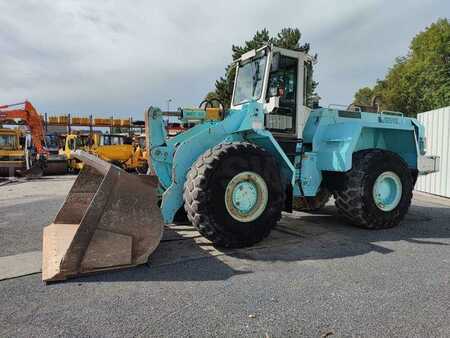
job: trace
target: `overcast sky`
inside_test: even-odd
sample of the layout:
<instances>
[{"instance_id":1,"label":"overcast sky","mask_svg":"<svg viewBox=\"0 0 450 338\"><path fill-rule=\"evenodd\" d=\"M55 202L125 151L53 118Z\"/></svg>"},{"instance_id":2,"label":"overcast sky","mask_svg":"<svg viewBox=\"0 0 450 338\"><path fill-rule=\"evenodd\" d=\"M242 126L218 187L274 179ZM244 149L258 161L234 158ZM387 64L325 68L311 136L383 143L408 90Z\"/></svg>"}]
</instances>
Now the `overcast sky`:
<instances>
[{"instance_id":1,"label":"overcast sky","mask_svg":"<svg viewBox=\"0 0 450 338\"><path fill-rule=\"evenodd\" d=\"M324 105L332 103L348 104L358 88L373 84L377 78L382 78L397 56L405 55L410 41L414 35L439 18L450 16L450 0L375 1L269 0L248 1L180 0L87 1L42 0L36 1L0 0L0 104L16 102L27 98L32 101L41 112L57 113L62 112L108 114L113 112L115 116L141 118L143 110L150 105L167 106L167 99L172 99L171 108L198 104L207 92L213 89L215 79L224 74L224 66L231 61L231 45L240 43L252 37L256 30L266 28L274 34L284 27L298 27L302 33L302 41L311 43L312 51L320 56L315 69L315 78L319 83L318 91Z\"/></svg>"}]
</instances>

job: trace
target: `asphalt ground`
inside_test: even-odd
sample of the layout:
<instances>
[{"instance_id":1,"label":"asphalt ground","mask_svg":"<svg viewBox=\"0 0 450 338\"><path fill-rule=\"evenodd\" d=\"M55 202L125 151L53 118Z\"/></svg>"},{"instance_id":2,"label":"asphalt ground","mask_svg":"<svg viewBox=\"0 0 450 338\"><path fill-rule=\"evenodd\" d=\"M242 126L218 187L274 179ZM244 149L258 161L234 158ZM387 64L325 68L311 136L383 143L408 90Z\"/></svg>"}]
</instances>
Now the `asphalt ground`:
<instances>
[{"instance_id":1,"label":"asphalt ground","mask_svg":"<svg viewBox=\"0 0 450 338\"><path fill-rule=\"evenodd\" d=\"M39 273L31 275L0 281L0 337L63 336L140 337L194 336L307 337L344 336L383 337L387 336L416 337L450 337L450 203L444 199L417 194L408 216L397 228L379 231L369 231L349 226L340 218L332 203L315 215L300 213L286 214L268 239L253 248L223 252L217 251L190 226L169 227L163 241L147 265L120 271L94 274L51 285L43 284ZM19 254L37 252L41 249L42 227L51 223L75 177L63 176L21 183L12 183L0 186L0 260Z\"/></svg>"}]
</instances>

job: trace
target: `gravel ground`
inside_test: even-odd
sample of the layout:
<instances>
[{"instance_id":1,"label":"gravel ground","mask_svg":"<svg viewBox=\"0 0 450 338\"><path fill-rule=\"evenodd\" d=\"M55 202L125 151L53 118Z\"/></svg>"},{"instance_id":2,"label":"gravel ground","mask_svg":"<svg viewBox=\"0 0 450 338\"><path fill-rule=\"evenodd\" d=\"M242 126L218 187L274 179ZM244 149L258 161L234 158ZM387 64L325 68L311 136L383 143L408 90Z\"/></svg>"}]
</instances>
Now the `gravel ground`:
<instances>
[{"instance_id":1,"label":"gravel ground","mask_svg":"<svg viewBox=\"0 0 450 338\"><path fill-rule=\"evenodd\" d=\"M397 228L380 231L368 231L351 227L337 217L334 205L327 206L321 214L310 215L299 213L284 216L279 227L263 245L249 250L240 250L217 256L205 254L202 246L196 245L194 239L164 242L152 257L154 264L122 271L97 274L46 286L42 283L38 274L0 282L0 337L60 336L102 336L106 337L141 336L239 336L262 337L311 336L357 336L374 337L389 336L450 337L450 207L447 201L419 196L404 222ZM61 177L0 187L0 256L40 249L41 228L52 220L74 178ZM11 206L19 206L20 210L11 210Z\"/></svg>"}]
</instances>

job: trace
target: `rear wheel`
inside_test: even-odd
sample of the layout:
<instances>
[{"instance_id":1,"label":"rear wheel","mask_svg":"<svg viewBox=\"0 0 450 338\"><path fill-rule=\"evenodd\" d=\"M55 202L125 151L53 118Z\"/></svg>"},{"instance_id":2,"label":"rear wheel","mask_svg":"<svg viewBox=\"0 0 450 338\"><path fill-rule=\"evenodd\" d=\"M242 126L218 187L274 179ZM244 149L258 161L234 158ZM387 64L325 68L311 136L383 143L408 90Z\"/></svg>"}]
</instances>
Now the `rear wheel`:
<instances>
[{"instance_id":1,"label":"rear wheel","mask_svg":"<svg viewBox=\"0 0 450 338\"><path fill-rule=\"evenodd\" d=\"M413 179L410 171L401 157L391 152L379 150L357 152L353 158L353 168L344 175L345 187L335 193L336 206L342 215L355 225L369 229L382 229L396 226L404 217L410 207L413 187Z\"/></svg>"},{"instance_id":2,"label":"rear wheel","mask_svg":"<svg viewBox=\"0 0 450 338\"><path fill-rule=\"evenodd\" d=\"M284 203L284 192L278 167L274 158L265 150L250 143L242 142L220 144L204 153L196 162L188 173L184 191L185 208L188 218L204 237L208 238L216 245L224 247L239 247L248 246L258 242L267 236L281 217L281 213Z\"/></svg>"}]
</instances>

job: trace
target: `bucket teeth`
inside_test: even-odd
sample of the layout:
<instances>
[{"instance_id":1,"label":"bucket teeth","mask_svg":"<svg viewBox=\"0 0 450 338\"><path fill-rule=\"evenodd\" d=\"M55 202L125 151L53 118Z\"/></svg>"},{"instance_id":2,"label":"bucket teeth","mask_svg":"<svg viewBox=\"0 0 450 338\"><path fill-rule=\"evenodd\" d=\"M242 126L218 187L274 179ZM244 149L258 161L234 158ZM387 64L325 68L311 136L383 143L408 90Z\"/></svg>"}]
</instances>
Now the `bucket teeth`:
<instances>
[{"instance_id":1,"label":"bucket teeth","mask_svg":"<svg viewBox=\"0 0 450 338\"><path fill-rule=\"evenodd\" d=\"M74 155L85 163L84 167L77 178L63 205L52 224L44 228L43 241L43 256L42 277L43 281L57 281L85 273L133 266L147 262L149 256L157 247L161 239L164 225L160 211L157 206L156 183L154 178L129 174L119 168L92 155L79 151Z\"/></svg>"}]
</instances>

